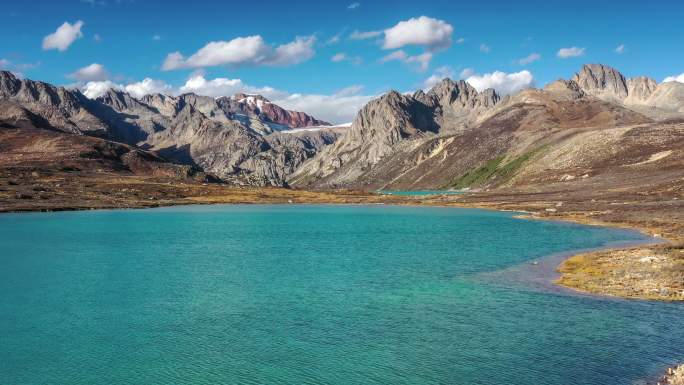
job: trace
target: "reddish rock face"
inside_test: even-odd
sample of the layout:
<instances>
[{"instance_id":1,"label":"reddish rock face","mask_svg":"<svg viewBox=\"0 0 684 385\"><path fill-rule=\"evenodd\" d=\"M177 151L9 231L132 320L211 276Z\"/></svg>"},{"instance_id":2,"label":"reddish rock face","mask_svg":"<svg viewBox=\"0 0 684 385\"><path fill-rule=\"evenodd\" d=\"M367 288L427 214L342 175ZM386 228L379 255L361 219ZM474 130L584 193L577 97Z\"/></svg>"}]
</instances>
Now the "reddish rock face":
<instances>
[{"instance_id":1,"label":"reddish rock face","mask_svg":"<svg viewBox=\"0 0 684 385\"><path fill-rule=\"evenodd\" d=\"M274 123L285 125L293 128L297 128L315 126L327 126L332 124L317 119L307 114L302 112L286 110L279 106L270 102L268 99L260 95L250 95L239 93L230 98L224 97L217 100L223 108L228 107L231 113L236 113L251 116L256 116Z\"/></svg>"}]
</instances>

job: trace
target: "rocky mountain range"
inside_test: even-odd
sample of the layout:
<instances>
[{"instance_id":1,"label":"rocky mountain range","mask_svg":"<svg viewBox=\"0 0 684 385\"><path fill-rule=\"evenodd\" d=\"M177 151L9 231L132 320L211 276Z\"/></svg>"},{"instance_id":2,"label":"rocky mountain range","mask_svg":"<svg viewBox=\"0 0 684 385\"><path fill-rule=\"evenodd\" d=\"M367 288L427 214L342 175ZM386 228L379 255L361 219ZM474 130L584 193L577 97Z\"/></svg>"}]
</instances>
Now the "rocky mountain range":
<instances>
[{"instance_id":1,"label":"rocky mountain range","mask_svg":"<svg viewBox=\"0 0 684 385\"><path fill-rule=\"evenodd\" d=\"M136 99L127 93L111 89L95 100L89 99L78 91L26 79L20 79L3 70L0 74L0 99L16 103L40 119L43 127L66 133L93 136L151 151L173 162L197 167L227 182L254 185L284 185L287 176L322 147L333 142L341 132L339 128L325 128L329 123L318 120L304 113L286 110L257 95L236 95L232 97L212 98L189 93L178 96L155 94ZM311 126L323 127L318 130L287 133L290 129Z\"/></svg>"},{"instance_id":2,"label":"rocky mountain range","mask_svg":"<svg viewBox=\"0 0 684 385\"><path fill-rule=\"evenodd\" d=\"M657 84L654 80L644 77L627 79L615 69L604 65L586 64L571 80L558 80L541 89L528 89L514 95L501 98L491 89L478 92L466 83L445 79L427 93L420 91L411 96L391 92L369 103L359 112L348 133L301 166L289 179L290 184L304 188L348 188L401 190L430 188L485 189L523 185L547 185L601 176L602 180L622 173L637 174L650 167L678 167L683 171L684 119L684 84L674 82Z\"/></svg>"},{"instance_id":3,"label":"rocky mountain range","mask_svg":"<svg viewBox=\"0 0 684 385\"><path fill-rule=\"evenodd\" d=\"M257 95L240 94L217 98L188 94L174 96L154 94L137 99L122 91L110 90L93 101L77 91L16 77L8 72L0 72L0 124L41 139L42 145L28 146L16 131L5 138L4 148L13 148L9 138L25 148L43 148L48 160L50 146L43 145L47 135L83 149L74 162L81 164L95 146L92 138L98 138L97 148L117 148L115 157L109 152L87 167L138 172L170 173L185 178L216 179L231 184L261 186L290 186L309 189L348 188L369 190L382 189L463 189L480 190L525 187L579 186L587 183L634 180L645 175L671 181L684 171L684 84L675 82L659 83L647 77L625 78L618 70L601 64L588 64L568 80L558 80L541 89L528 89L503 98L492 88L479 92L465 81L445 79L426 92L421 90L409 95L392 91L375 99L362 108L349 128L333 127L306 114L286 110ZM308 131L296 128L317 127ZM143 161L130 163L129 158Z\"/></svg>"}]
</instances>

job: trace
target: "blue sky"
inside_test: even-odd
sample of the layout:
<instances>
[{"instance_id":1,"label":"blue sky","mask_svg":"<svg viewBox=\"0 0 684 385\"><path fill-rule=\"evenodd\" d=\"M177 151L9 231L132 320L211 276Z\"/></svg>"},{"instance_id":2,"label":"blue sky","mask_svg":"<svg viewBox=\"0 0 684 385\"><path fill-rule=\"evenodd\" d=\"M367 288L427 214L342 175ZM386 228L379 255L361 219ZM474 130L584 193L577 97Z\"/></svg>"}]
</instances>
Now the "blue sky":
<instances>
[{"instance_id":1,"label":"blue sky","mask_svg":"<svg viewBox=\"0 0 684 385\"><path fill-rule=\"evenodd\" d=\"M615 66L627 76L648 75L658 80L684 73L684 2L676 1L494 1L250 1L191 1L115 0L7 1L2 6L3 41L0 45L0 66L32 78L62 85L84 86L87 81L107 82L123 87L149 78L169 92L178 92L193 77L201 76L205 83L195 83L195 91L211 94L238 90L259 91L294 108L306 109L337 121L347 120L355 106L368 97L393 89L409 91L425 87L428 78L474 76L473 81L488 85L493 71L501 71L498 86L505 92L516 90L516 84L541 86L560 77L568 78L585 62L599 62ZM66 22L73 27L80 20L80 32L70 41L45 45L43 40ZM163 63L173 51L182 54L181 61L164 69ZM208 48L201 55L191 56L213 41L235 44ZM375 36L365 39L351 39L355 31ZM558 57L562 47L580 56ZM244 59L240 52L253 48L258 53ZM414 21L394 30L392 41L386 31L410 20ZM78 75L76 71L94 63L100 65ZM257 36L260 40L241 41L233 39ZM206 83L216 78L225 78L224 83ZM295 42L281 51L277 47ZM214 49L223 50L217 59ZM511 78L522 71L530 73ZM225 50L237 49L237 55Z\"/></svg>"}]
</instances>

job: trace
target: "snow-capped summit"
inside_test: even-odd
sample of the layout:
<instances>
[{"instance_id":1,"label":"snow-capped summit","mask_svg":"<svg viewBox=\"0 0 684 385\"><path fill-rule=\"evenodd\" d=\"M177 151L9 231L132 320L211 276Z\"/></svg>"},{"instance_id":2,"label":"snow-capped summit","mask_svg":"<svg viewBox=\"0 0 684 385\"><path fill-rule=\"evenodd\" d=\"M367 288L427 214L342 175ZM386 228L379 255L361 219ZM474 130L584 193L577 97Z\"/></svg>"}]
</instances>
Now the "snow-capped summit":
<instances>
[{"instance_id":1,"label":"snow-capped summit","mask_svg":"<svg viewBox=\"0 0 684 385\"><path fill-rule=\"evenodd\" d=\"M253 94L238 93L230 97L222 97L217 99L217 103L227 105L232 113L245 115L251 117L257 117L268 122L286 126L290 128L298 128L314 126L329 126L330 123L319 120L303 112L287 110L271 102L266 98L261 95Z\"/></svg>"}]
</instances>

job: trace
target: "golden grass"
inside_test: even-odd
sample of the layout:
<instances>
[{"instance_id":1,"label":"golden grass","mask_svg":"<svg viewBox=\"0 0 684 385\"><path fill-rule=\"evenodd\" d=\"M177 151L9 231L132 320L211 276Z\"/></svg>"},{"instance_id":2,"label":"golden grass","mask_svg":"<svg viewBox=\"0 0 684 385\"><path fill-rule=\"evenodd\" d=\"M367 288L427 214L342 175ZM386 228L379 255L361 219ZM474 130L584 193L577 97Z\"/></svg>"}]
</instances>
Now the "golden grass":
<instances>
[{"instance_id":1,"label":"golden grass","mask_svg":"<svg viewBox=\"0 0 684 385\"><path fill-rule=\"evenodd\" d=\"M658 245L635 248L600 251L576 255L565 260L558 268L562 276L555 282L563 286L578 290L597 294L622 297L627 298L652 299L671 301L684 301L684 251L679 245Z\"/></svg>"}]
</instances>

